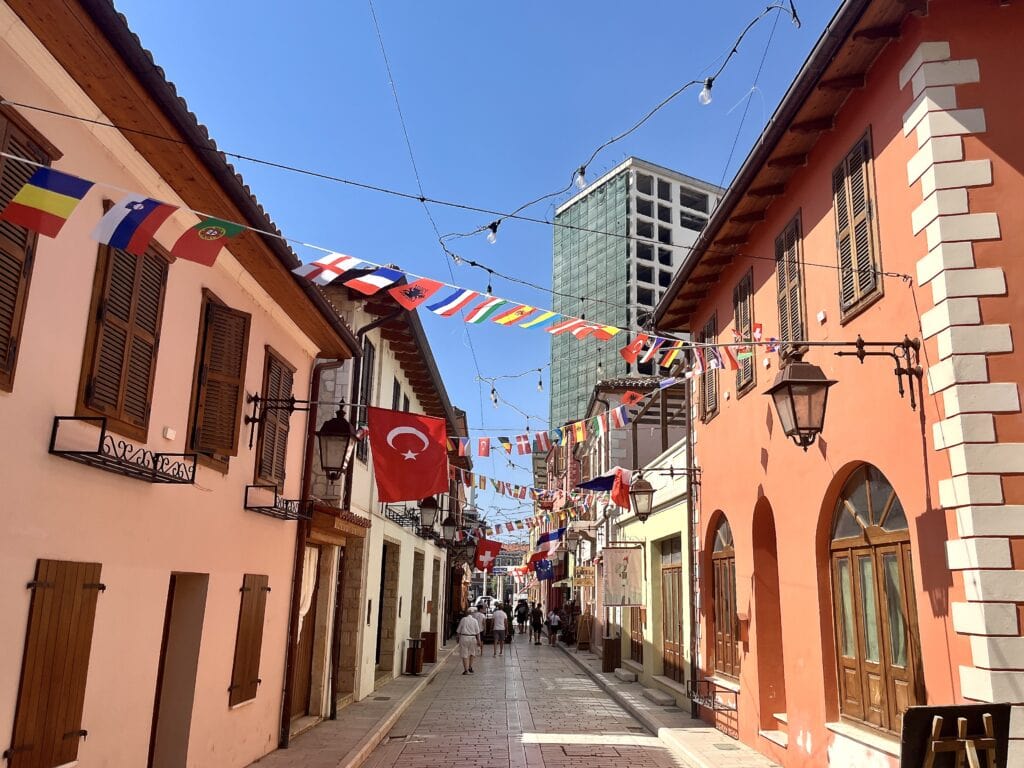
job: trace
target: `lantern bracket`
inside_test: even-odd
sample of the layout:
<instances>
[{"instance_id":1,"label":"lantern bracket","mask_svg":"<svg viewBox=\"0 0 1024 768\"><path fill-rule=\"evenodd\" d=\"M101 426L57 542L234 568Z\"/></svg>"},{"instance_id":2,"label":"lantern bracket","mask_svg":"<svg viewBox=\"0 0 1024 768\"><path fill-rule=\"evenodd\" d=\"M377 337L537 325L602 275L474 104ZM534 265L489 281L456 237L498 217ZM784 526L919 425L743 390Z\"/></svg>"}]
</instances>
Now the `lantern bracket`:
<instances>
[{"instance_id":1,"label":"lantern bracket","mask_svg":"<svg viewBox=\"0 0 1024 768\"><path fill-rule=\"evenodd\" d=\"M901 400L908 391L911 409L916 411L917 399L912 381L922 379L923 370L920 364L920 340L916 338L912 339L905 335L903 341L893 342L868 342L858 335L856 341L845 344L855 348L851 351L835 351L835 356L855 356L862 365L868 356L891 357L895 362L894 372L898 383L898 390ZM904 385L904 376L907 380L907 386ZM879 348L871 351L867 348Z\"/></svg>"}]
</instances>

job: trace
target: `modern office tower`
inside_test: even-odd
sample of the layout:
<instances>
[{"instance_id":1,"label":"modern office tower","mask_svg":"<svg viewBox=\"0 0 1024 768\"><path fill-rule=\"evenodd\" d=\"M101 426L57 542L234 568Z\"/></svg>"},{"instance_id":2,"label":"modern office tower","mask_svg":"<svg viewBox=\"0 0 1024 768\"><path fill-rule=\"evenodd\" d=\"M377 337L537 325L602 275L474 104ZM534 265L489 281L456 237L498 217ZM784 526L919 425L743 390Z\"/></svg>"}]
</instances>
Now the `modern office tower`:
<instances>
[{"instance_id":1,"label":"modern office tower","mask_svg":"<svg viewBox=\"0 0 1024 768\"><path fill-rule=\"evenodd\" d=\"M561 205L556 211L553 247L553 309L564 314L589 318L636 331L646 322L724 191L719 187L631 156ZM630 367L618 353L631 337L621 334L609 342L575 338L566 333L551 337L551 427L583 417L594 385L600 379L657 373L654 361Z\"/></svg>"}]
</instances>

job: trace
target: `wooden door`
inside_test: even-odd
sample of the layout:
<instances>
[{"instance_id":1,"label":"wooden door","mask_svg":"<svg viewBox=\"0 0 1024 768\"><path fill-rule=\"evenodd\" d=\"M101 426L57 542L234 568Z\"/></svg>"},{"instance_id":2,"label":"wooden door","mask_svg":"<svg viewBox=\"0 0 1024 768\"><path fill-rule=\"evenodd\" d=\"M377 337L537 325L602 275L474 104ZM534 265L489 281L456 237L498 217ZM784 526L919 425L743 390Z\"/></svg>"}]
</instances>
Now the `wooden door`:
<instances>
[{"instance_id":1,"label":"wooden door","mask_svg":"<svg viewBox=\"0 0 1024 768\"><path fill-rule=\"evenodd\" d=\"M630 607L630 659L641 664L643 663L643 628L645 621L645 609L642 607Z\"/></svg>"},{"instance_id":2,"label":"wooden door","mask_svg":"<svg viewBox=\"0 0 1024 768\"><path fill-rule=\"evenodd\" d=\"M854 589L860 634L863 716L867 722L885 729L890 728L884 668L883 650L885 639L882 632L876 583L877 563L870 549L853 550L854 576Z\"/></svg>"},{"instance_id":3,"label":"wooden door","mask_svg":"<svg viewBox=\"0 0 1024 768\"><path fill-rule=\"evenodd\" d=\"M733 677L738 677L740 668L738 624L736 614L735 579L735 559L731 554L724 556L716 552L713 557L714 583L714 607L715 671Z\"/></svg>"},{"instance_id":4,"label":"wooden door","mask_svg":"<svg viewBox=\"0 0 1024 768\"><path fill-rule=\"evenodd\" d=\"M663 640L663 675L680 683L684 681L682 614L682 566L673 565L662 567L662 618Z\"/></svg>"},{"instance_id":5,"label":"wooden door","mask_svg":"<svg viewBox=\"0 0 1024 768\"><path fill-rule=\"evenodd\" d=\"M309 713L309 703L311 688L311 681L314 639L317 615L317 608L319 585L319 577L314 583L310 609L303 619L297 648L291 711L292 718L304 716Z\"/></svg>"}]
</instances>

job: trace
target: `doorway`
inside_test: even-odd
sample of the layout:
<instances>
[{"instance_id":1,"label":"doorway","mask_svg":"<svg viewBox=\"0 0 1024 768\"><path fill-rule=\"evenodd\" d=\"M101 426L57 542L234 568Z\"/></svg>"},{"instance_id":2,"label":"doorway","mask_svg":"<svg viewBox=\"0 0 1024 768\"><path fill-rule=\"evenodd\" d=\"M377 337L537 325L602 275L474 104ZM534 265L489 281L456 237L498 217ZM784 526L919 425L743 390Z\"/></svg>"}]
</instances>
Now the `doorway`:
<instances>
[{"instance_id":1,"label":"doorway","mask_svg":"<svg viewBox=\"0 0 1024 768\"><path fill-rule=\"evenodd\" d=\"M661 574L662 630L663 652L662 656L663 668L663 675L677 682L684 683L683 636L683 602L682 551L681 540L678 536L661 541Z\"/></svg>"},{"instance_id":2,"label":"doorway","mask_svg":"<svg viewBox=\"0 0 1024 768\"><path fill-rule=\"evenodd\" d=\"M414 552L412 587L412 598L410 602L410 627L409 638L420 638L422 629L422 618L424 607L424 595L425 557L423 552Z\"/></svg>"},{"instance_id":3,"label":"doorway","mask_svg":"<svg viewBox=\"0 0 1024 768\"><path fill-rule=\"evenodd\" d=\"M441 561L438 559L434 559L432 573L431 602L431 607L429 620L430 632L438 632L438 617L440 610L440 599Z\"/></svg>"},{"instance_id":4,"label":"doorway","mask_svg":"<svg viewBox=\"0 0 1024 768\"><path fill-rule=\"evenodd\" d=\"M399 603L398 584L400 547L396 544L384 543L382 553L380 590L378 604L378 616L376 656L378 672L390 672L394 670L395 662L396 635Z\"/></svg>"},{"instance_id":5,"label":"doorway","mask_svg":"<svg viewBox=\"0 0 1024 768\"><path fill-rule=\"evenodd\" d=\"M314 641L317 619L317 606L319 594L319 564L321 551L319 545L307 544L305 550L305 560L302 573L302 580L299 610L299 628L293 684L293 692L291 704L291 717L295 718L309 715Z\"/></svg>"},{"instance_id":6,"label":"doorway","mask_svg":"<svg viewBox=\"0 0 1024 768\"><path fill-rule=\"evenodd\" d=\"M776 530L772 508L766 498L761 497L753 513L752 536L754 543L754 610L758 675L758 692L761 730L778 731L787 721L787 710L785 676L785 659L780 604L781 606Z\"/></svg>"},{"instance_id":7,"label":"doorway","mask_svg":"<svg viewBox=\"0 0 1024 768\"><path fill-rule=\"evenodd\" d=\"M186 768L188 746L209 577L208 574L184 573L172 573L169 582L162 643L159 662L148 762L149 768Z\"/></svg>"}]
</instances>

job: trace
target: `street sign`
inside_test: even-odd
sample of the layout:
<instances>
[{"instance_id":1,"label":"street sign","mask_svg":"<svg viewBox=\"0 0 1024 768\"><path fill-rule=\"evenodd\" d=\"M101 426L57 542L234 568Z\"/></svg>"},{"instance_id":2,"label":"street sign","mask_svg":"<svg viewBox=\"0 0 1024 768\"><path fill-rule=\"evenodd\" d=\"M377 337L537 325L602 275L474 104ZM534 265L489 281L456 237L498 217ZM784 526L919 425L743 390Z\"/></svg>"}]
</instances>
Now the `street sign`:
<instances>
[{"instance_id":1,"label":"street sign","mask_svg":"<svg viewBox=\"0 0 1024 768\"><path fill-rule=\"evenodd\" d=\"M508 566L494 566L492 570L492 575L507 575L509 568Z\"/></svg>"}]
</instances>

